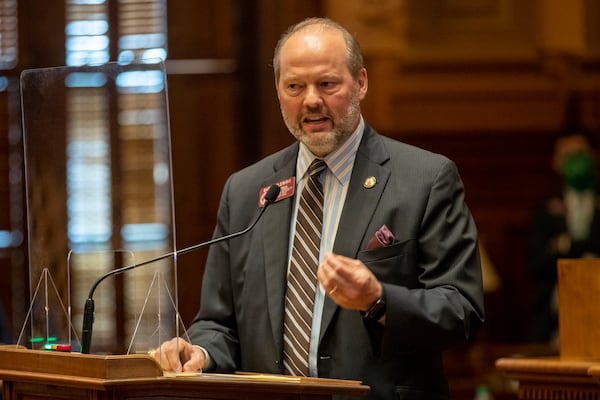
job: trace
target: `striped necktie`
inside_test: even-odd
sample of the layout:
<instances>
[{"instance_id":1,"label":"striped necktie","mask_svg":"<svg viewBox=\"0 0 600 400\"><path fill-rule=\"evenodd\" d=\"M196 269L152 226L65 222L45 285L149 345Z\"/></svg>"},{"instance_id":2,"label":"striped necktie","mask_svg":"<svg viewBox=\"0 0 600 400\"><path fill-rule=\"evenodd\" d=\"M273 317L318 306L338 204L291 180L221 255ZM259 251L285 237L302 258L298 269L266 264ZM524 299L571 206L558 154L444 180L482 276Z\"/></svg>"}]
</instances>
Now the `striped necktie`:
<instances>
[{"instance_id":1,"label":"striped necktie","mask_svg":"<svg viewBox=\"0 0 600 400\"><path fill-rule=\"evenodd\" d=\"M316 158L309 167L309 178L302 192L298 207L295 233L288 275L285 307L284 330L284 370L286 374L302 376L309 376L309 349L313 307L317 284L317 278L316 273L318 265L323 213L323 189L318 175L326 168L325 161Z\"/></svg>"}]
</instances>

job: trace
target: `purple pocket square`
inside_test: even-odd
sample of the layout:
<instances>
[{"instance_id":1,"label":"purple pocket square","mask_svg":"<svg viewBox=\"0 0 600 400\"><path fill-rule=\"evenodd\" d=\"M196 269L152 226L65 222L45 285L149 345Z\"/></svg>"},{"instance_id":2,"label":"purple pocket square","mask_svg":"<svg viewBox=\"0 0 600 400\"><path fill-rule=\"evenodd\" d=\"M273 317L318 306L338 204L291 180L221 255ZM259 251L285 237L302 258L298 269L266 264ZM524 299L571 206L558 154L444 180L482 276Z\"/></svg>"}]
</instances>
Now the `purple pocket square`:
<instances>
[{"instance_id":1,"label":"purple pocket square","mask_svg":"<svg viewBox=\"0 0 600 400\"><path fill-rule=\"evenodd\" d=\"M367 250L369 250L387 246L391 245L394 242L395 238L393 234L385 224L374 234L374 235L369 241L367 245Z\"/></svg>"}]
</instances>

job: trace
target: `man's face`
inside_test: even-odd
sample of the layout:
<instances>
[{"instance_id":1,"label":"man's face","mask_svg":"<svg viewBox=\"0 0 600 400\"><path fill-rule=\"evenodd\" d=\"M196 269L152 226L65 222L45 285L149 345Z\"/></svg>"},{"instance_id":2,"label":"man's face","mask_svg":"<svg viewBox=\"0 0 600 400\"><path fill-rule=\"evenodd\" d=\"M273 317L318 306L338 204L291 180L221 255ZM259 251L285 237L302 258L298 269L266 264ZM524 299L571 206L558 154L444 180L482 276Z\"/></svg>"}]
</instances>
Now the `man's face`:
<instances>
[{"instance_id":1,"label":"man's face","mask_svg":"<svg viewBox=\"0 0 600 400\"><path fill-rule=\"evenodd\" d=\"M323 157L331 152L347 139L357 127L360 117L360 102L366 95L368 83L366 70L362 69L357 79L353 78L347 66L347 53L343 35L335 30L310 27L291 36L280 50L280 77L276 83L276 87L283 118L290 132L310 149L316 156Z\"/></svg>"}]
</instances>

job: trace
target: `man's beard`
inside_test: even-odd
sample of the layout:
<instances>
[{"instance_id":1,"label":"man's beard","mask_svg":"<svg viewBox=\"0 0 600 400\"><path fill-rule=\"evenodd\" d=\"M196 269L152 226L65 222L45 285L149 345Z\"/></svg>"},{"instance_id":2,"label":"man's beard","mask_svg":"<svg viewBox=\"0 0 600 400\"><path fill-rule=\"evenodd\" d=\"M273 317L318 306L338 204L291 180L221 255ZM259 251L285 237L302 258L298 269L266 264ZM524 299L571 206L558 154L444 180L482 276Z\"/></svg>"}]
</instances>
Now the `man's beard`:
<instances>
[{"instance_id":1,"label":"man's beard","mask_svg":"<svg viewBox=\"0 0 600 400\"><path fill-rule=\"evenodd\" d=\"M329 113L321 107L317 109L307 110L307 113L319 113L325 115L331 120L333 125L331 131L327 132L310 133L303 130L302 125L302 115L292 124L285 114L282 109L282 115L285 123L289 130L296 139L304 144L315 154L327 155L336 149L350 137L356 127L360 114L360 101L356 92L355 92L352 97L346 113L336 122Z\"/></svg>"}]
</instances>

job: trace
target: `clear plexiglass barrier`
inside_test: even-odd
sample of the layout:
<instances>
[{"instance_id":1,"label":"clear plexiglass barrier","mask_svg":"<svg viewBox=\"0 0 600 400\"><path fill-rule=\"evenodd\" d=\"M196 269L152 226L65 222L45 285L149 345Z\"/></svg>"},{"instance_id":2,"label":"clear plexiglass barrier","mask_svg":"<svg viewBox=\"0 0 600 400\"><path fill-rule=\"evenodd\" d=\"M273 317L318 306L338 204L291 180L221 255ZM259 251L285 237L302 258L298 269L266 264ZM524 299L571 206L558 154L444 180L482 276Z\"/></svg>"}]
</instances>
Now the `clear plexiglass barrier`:
<instances>
[{"instance_id":1,"label":"clear plexiglass barrier","mask_svg":"<svg viewBox=\"0 0 600 400\"><path fill-rule=\"evenodd\" d=\"M17 343L29 348L81 352L85 301L92 297L94 310L89 353L124 354L146 352L184 329L178 316L176 256L169 256L136 268L127 268L175 251L175 237L171 153L165 68L162 62L128 65L110 63L99 66L42 68L23 71L21 78L21 87L27 199L30 303ZM121 268L127 271L111 275L111 271Z\"/></svg>"}]
</instances>

